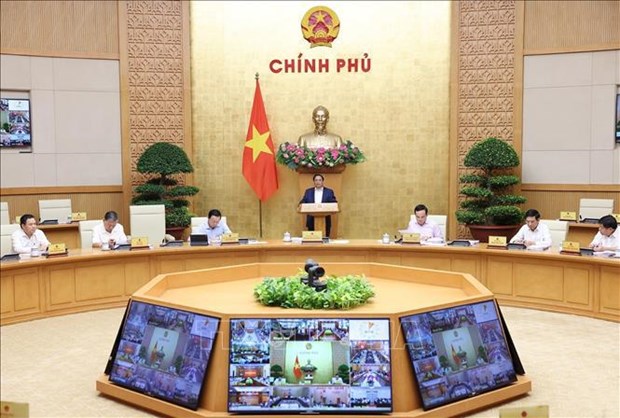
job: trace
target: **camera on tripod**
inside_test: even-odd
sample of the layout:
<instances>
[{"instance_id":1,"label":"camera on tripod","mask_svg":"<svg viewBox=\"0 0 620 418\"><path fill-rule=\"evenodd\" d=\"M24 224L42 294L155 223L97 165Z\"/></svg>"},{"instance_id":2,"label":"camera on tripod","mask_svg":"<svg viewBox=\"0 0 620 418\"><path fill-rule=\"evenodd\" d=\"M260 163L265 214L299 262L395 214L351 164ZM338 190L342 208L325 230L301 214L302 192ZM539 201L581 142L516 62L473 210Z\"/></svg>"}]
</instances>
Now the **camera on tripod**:
<instances>
[{"instance_id":1,"label":"camera on tripod","mask_svg":"<svg viewBox=\"0 0 620 418\"><path fill-rule=\"evenodd\" d=\"M326 290L327 286L325 282L318 280L325 275L325 269L317 264L318 263L311 259L308 259L305 264L304 269L308 275L301 278L302 283L312 287L318 292Z\"/></svg>"}]
</instances>

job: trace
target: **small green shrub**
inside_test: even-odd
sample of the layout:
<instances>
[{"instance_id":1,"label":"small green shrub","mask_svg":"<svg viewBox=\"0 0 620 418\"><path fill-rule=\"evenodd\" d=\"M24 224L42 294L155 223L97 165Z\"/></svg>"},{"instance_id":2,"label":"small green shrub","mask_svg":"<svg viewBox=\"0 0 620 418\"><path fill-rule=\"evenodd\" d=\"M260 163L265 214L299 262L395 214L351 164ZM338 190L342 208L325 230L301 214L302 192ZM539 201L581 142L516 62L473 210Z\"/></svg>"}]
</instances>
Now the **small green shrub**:
<instances>
[{"instance_id":1,"label":"small green shrub","mask_svg":"<svg viewBox=\"0 0 620 418\"><path fill-rule=\"evenodd\" d=\"M286 308L319 309L350 309L365 303L376 294L371 284L362 276L353 275L341 276L330 276L325 279L327 290L322 292L317 292L314 288L302 283L300 279L306 274L302 269L296 275L288 277L267 277L254 288L254 297L262 304L268 306L278 306Z\"/></svg>"}]
</instances>

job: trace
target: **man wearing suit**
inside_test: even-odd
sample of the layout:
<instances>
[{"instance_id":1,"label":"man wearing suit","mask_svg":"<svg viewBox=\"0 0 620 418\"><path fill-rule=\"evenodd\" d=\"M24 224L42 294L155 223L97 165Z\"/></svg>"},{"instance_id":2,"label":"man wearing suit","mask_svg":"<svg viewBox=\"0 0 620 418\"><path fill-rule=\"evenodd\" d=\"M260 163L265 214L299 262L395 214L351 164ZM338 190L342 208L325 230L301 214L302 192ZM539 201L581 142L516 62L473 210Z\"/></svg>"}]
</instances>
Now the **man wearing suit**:
<instances>
[{"instance_id":1,"label":"man wearing suit","mask_svg":"<svg viewBox=\"0 0 620 418\"><path fill-rule=\"evenodd\" d=\"M299 203L333 203L338 202L332 189L324 187L324 176L318 173L313 176L314 188L308 188ZM306 226L308 230L314 230L314 217L308 215L306 221ZM331 216L326 216L326 236L330 236L331 226Z\"/></svg>"}]
</instances>

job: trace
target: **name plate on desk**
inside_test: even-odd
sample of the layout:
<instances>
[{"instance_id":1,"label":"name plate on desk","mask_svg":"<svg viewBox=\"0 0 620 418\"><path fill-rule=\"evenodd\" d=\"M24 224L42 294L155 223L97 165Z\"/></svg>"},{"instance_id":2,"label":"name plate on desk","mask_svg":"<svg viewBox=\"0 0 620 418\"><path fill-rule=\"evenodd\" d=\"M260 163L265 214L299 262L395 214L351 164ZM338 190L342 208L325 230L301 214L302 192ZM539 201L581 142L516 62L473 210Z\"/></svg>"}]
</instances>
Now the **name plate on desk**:
<instances>
[{"instance_id":1,"label":"name plate on desk","mask_svg":"<svg viewBox=\"0 0 620 418\"><path fill-rule=\"evenodd\" d=\"M63 256L68 255L68 251L67 251L65 243L51 243L48 248L48 257L61 256Z\"/></svg>"},{"instance_id":2,"label":"name plate on desk","mask_svg":"<svg viewBox=\"0 0 620 418\"><path fill-rule=\"evenodd\" d=\"M506 247L507 243L507 238L504 236L489 236L488 239L488 246L491 247Z\"/></svg>"},{"instance_id":3,"label":"name plate on desk","mask_svg":"<svg viewBox=\"0 0 620 418\"><path fill-rule=\"evenodd\" d=\"M302 231L302 242L322 242L323 235L322 231Z\"/></svg>"},{"instance_id":4,"label":"name plate on desk","mask_svg":"<svg viewBox=\"0 0 620 418\"><path fill-rule=\"evenodd\" d=\"M562 246L561 252L574 253L580 254L580 244L579 242L569 241L563 241Z\"/></svg>"},{"instance_id":5,"label":"name plate on desk","mask_svg":"<svg viewBox=\"0 0 620 418\"><path fill-rule=\"evenodd\" d=\"M402 236L402 243L407 244L419 244L420 242L420 234L418 233L403 233Z\"/></svg>"},{"instance_id":6,"label":"name plate on desk","mask_svg":"<svg viewBox=\"0 0 620 418\"><path fill-rule=\"evenodd\" d=\"M560 217L559 219L563 221L577 221L577 214L576 212L566 211L561 211L560 213Z\"/></svg>"},{"instance_id":7,"label":"name plate on desk","mask_svg":"<svg viewBox=\"0 0 620 418\"><path fill-rule=\"evenodd\" d=\"M300 213L323 212L330 213L339 211L338 203L302 203L300 206Z\"/></svg>"},{"instance_id":8,"label":"name plate on desk","mask_svg":"<svg viewBox=\"0 0 620 418\"><path fill-rule=\"evenodd\" d=\"M87 213L85 212L74 212L73 214L72 212L71 219L73 221L86 221L87 219Z\"/></svg>"},{"instance_id":9,"label":"name plate on desk","mask_svg":"<svg viewBox=\"0 0 620 418\"><path fill-rule=\"evenodd\" d=\"M133 239L132 237L130 244L132 249L148 248L148 237L134 237Z\"/></svg>"},{"instance_id":10,"label":"name plate on desk","mask_svg":"<svg viewBox=\"0 0 620 418\"><path fill-rule=\"evenodd\" d=\"M221 243L224 244L238 244L239 242L239 234L237 233L226 233L228 234L223 234L221 237Z\"/></svg>"},{"instance_id":11,"label":"name plate on desk","mask_svg":"<svg viewBox=\"0 0 620 418\"><path fill-rule=\"evenodd\" d=\"M616 221L620 222L620 213L615 213L611 214L616 220Z\"/></svg>"}]
</instances>

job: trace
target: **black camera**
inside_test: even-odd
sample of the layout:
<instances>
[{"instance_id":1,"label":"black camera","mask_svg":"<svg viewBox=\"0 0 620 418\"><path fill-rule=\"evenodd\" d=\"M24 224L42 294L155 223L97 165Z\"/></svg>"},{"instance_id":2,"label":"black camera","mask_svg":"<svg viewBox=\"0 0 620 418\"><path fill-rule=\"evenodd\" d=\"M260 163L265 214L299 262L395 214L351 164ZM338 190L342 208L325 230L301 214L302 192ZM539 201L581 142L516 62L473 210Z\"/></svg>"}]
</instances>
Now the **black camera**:
<instances>
[{"instance_id":1,"label":"black camera","mask_svg":"<svg viewBox=\"0 0 620 418\"><path fill-rule=\"evenodd\" d=\"M320 292L326 290L327 286L325 282L318 280L325 275L325 269L312 259L308 259L305 264L304 269L308 275L301 278L301 282L309 286L314 287L316 291Z\"/></svg>"}]
</instances>

